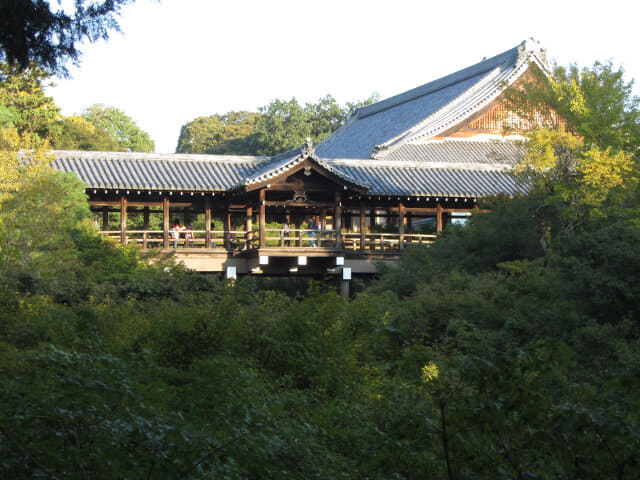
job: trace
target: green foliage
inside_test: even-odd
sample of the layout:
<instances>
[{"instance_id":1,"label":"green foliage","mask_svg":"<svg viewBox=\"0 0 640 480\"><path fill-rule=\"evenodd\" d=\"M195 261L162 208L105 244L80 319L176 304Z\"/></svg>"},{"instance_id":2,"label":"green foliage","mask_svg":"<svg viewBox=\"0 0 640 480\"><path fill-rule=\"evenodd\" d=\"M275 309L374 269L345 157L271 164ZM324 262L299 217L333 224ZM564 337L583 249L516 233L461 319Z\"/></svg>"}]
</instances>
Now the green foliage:
<instances>
[{"instance_id":1,"label":"green foliage","mask_svg":"<svg viewBox=\"0 0 640 480\"><path fill-rule=\"evenodd\" d=\"M137 248L105 242L90 224L82 186L71 178L49 170L45 143L37 134L18 130L14 112L8 110L0 134L0 390L0 476L8 478L362 478L634 479L640 477L640 334L638 328L640 297L640 199L637 186L638 172L627 151L544 129L532 135L523 174L533 187L527 196L483 198L480 207L491 212L474 214L467 227L448 227L433 245L407 248L397 268L387 268L348 304L330 288L246 277L233 282L189 272L167 259L144 259ZM327 99L325 120L315 132L330 130L337 111ZM32 145L31 162L21 162L15 152Z\"/></svg>"},{"instance_id":2,"label":"green foliage","mask_svg":"<svg viewBox=\"0 0 640 480\"><path fill-rule=\"evenodd\" d=\"M53 140L53 147L58 150L77 150L100 151L118 151L125 150L119 144L105 129L97 127L82 117L76 116L64 117L60 120L61 133Z\"/></svg>"},{"instance_id":3,"label":"green foliage","mask_svg":"<svg viewBox=\"0 0 640 480\"><path fill-rule=\"evenodd\" d=\"M199 117L187 123L181 127L176 153L195 153L249 155L253 153L252 137L259 114L251 112L232 112L221 115L214 115L207 117Z\"/></svg>"},{"instance_id":4,"label":"green foliage","mask_svg":"<svg viewBox=\"0 0 640 480\"><path fill-rule=\"evenodd\" d=\"M335 131L355 108L377 101L377 97L373 95L365 101L340 106L330 94L319 99L317 103L308 103L302 107L294 97L288 101L277 99L259 109L259 113L247 112L228 112L222 115L214 115L207 117L199 117L182 126L176 152L185 153L229 154L240 155L272 155L298 147L310 137L315 144Z\"/></svg>"},{"instance_id":5,"label":"green foliage","mask_svg":"<svg viewBox=\"0 0 640 480\"><path fill-rule=\"evenodd\" d=\"M41 68L33 65L23 69L4 63L0 63L0 128L7 127L14 127L20 135L32 135L35 140L51 139L57 136L61 130L57 122L59 115L59 109L51 98L44 93L43 85L49 77Z\"/></svg>"},{"instance_id":6,"label":"green foliage","mask_svg":"<svg viewBox=\"0 0 640 480\"><path fill-rule=\"evenodd\" d=\"M623 68L615 69L611 62L604 63L595 62L593 66L580 69L575 65L568 67L555 67L551 80L535 68L530 70L534 75L531 81L525 83L522 89L508 91L508 97L512 108L518 113L526 118L536 111L545 111L547 106L552 107L567 123L570 131L583 138L587 147L596 146L601 149L611 148L614 152L623 151L635 154L640 146L640 99L633 95L633 81L625 84Z\"/></svg>"},{"instance_id":7,"label":"green foliage","mask_svg":"<svg viewBox=\"0 0 640 480\"><path fill-rule=\"evenodd\" d=\"M33 62L42 65L49 73L68 74L65 64L70 60L77 64L80 53L76 45L85 40L92 42L101 39L107 39L109 29L118 30L117 16L121 8L132 0L77 1L65 4L63 8L55 8L50 3L39 0L25 0L18 2L4 2L0 7L0 61L6 61L17 64L23 69Z\"/></svg>"},{"instance_id":8,"label":"green foliage","mask_svg":"<svg viewBox=\"0 0 640 480\"><path fill-rule=\"evenodd\" d=\"M108 132L112 140L116 142L120 149L125 151L144 152L150 152L154 150L155 145L149 134L140 129L133 119L128 116L121 110L117 108L97 104L88 108L82 112L81 117L92 124L96 129Z\"/></svg>"},{"instance_id":9,"label":"green foliage","mask_svg":"<svg viewBox=\"0 0 640 480\"><path fill-rule=\"evenodd\" d=\"M331 95L327 95L314 104L308 102L303 108L294 97L288 101L277 99L264 107L260 108L261 115L258 119L255 130L256 140L256 153L262 155L272 155L296 148L303 144L309 137L313 143L317 143L334 131L344 122L353 109L373 102L373 95L369 100L355 104L349 104L345 107L340 107Z\"/></svg>"}]
</instances>

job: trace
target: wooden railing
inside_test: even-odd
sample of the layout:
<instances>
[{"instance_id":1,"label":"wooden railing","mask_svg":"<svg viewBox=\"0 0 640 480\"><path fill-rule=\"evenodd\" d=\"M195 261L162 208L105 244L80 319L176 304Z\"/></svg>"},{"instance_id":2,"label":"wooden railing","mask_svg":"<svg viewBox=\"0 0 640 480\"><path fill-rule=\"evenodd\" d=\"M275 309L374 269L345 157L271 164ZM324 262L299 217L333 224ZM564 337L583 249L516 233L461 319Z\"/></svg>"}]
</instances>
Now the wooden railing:
<instances>
[{"instance_id":1,"label":"wooden railing","mask_svg":"<svg viewBox=\"0 0 640 480\"><path fill-rule=\"evenodd\" d=\"M287 230L277 229L265 229L264 247L269 248L275 247L284 248L340 248L356 251L386 251L399 250L409 245L420 244L430 244L436 239L436 235L428 234L404 234L400 243L401 236L397 233L365 233L364 237L360 232L342 232L339 241L335 230L291 229ZM169 248L206 249L224 249L229 251L255 249L260 248L260 238L259 231L234 230L227 232L218 230L210 231L209 245L206 240L206 230L188 230L180 232L180 238L174 239L169 231ZM143 249L162 248L164 244L164 236L163 231L155 230L127 230L126 235L126 242L140 245ZM117 241L121 241L121 231L109 230L99 232L107 237Z\"/></svg>"},{"instance_id":2,"label":"wooden railing","mask_svg":"<svg viewBox=\"0 0 640 480\"><path fill-rule=\"evenodd\" d=\"M299 247L314 247L333 248L337 246L336 238L336 234L335 230L292 229L285 230L281 229L265 229L265 247L272 247L292 248Z\"/></svg>"},{"instance_id":3,"label":"wooden railing","mask_svg":"<svg viewBox=\"0 0 640 480\"><path fill-rule=\"evenodd\" d=\"M434 242L437 236L430 234L403 234L402 246L400 242L400 234L394 233L366 233L364 236L364 246L362 243L363 239L361 233L355 232L343 233L343 239L344 248L348 250L383 251L388 250L398 250L409 245L418 244L429 244Z\"/></svg>"}]
</instances>

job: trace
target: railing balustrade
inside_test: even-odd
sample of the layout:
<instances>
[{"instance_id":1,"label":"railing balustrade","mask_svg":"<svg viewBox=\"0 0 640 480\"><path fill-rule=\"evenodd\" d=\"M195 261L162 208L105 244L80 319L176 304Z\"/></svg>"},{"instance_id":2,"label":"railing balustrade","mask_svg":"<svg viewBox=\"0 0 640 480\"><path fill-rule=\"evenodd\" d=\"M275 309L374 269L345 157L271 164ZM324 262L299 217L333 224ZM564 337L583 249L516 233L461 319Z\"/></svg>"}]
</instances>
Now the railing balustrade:
<instances>
[{"instance_id":1,"label":"railing balustrade","mask_svg":"<svg viewBox=\"0 0 640 480\"><path fill-rule=\"evenodd\" d=\"M188 230L180 232L180 238L176 240L172 236L172 232L169 232L169 244L171 248L190 249L222 249L230 251L250 250L260 248L260 231L231 230L227 232L220 230L210 230L209 244L207 245L205 230ZM401 245L399 233L365 233L363 243L363 235L359 232L341 232L341 243L346 250L376 252L397 251L409 245L433 243L437 236L432 234L419 234L405 233ZM265 248L334 248L338 245L337 231L329 229L320 230L291 228L287 229L265 229L265 235L264 242ZM143 249L162 248L164 244L164 232L160 230L126 230L126 242L140 245ZM121 232L117 230L102 230L101 234L116 241L121 241Z\"/></svg>"}]
</instances>

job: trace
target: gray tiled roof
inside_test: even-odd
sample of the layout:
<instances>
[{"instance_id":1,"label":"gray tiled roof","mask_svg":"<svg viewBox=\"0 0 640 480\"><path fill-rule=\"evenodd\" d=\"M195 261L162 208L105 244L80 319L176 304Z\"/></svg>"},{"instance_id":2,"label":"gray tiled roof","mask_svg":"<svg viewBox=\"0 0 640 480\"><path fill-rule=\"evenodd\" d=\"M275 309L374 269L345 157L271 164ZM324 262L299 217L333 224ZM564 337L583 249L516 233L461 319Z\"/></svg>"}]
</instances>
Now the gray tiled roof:
<instances>
[{"instance_id":1,"label":"gray tiled roof","mask_svg":"<svg viewBox=\"0 0 640 480\"><path fill-rule=\"evenodd\" d=\"M518 46L482 62L407 92L357 110L347 123L315 147L315 153L310 144L269 158L205 155L56 151L53 167L61 171L74 172L89 188L192 191L213 192L237 189L263 181L283 173L309 158L336 175L367 190L369 194L378 195L473 197L501 193L511 194L524 193L528 187L518 182L508 171L524 156L524 146L511 140L494 141L456 138L437 140L433 138L463 121L489 104L526 70L531 61L545 71L545 51L534 43L524 42Z\"/></svg>"},{"instance_id":2,"label":"gray tiled roof","mask_svg":"<svg viewBox=\"0 0 640 480\"><path fill-rule=\"evenodd\" d=\"M237 157L206 155L186 155L96 152L79 152L57 151L52 166L57 170L75 173L90 189L173 190L215 192L233 189L279 174L281 170L290 168L307 157L302 156L270 162L261 157ZM519 184L507 171L509 166L494 163L457 161L447 151L447 155L434 155L432 161L325 159L317 159L318 163L342 178L365 188L371 194L385 195L471 197L500 193L512 194L526 192L526 186Z\"/></svg>"},{"instance_id":3,"label":"gray tiled roof","mask_svg":"<svg viewBox=\"0 0 640 480\"><path fill-rule=\"evenodd\" d=\"M75 173L90 188L108 188L158 190L176 190L213 192L229 190L242 184L245 178L259 169L269 159L265 157L248 157L209 155L165 154L118 152L54 151L55 159L51 164L56 170Z\"/></svg>"},{"instance_id":4,"label":"gray tiled roof","mask_svg":"<svg viewBox=\"0 0 640 480\"><path fill-rule=\"evenodd\" d=\"M384 160L412 161L427 164L435 163L442 164L472 164L505 165L514 166L523 160L526 149L523 142L518 142L511 140L446 139L448 140L435 140L419 143L406 143L383 157Z\"/></svg>"},{"instance_id":5,"label":"gray tiled roof","mask_svg":"<svg viewBox=\"0 0 640 480\"><path fill-rule=\"evenodd\" d=\"M335 167L349 174L359 182L371 186L367 194L380 195L463 197L477 197L502 193L510 195L526 193L528 187L521 183L511 174L509 169L486 165L470 164L456 166L435 164L428 166L422 162L388 161L371 160L367 161L346 159L332 161Z\"/></svg>"},{"instance_id":6,"label":"gray tiled roof","mask_svg":"<svg viewBox=\"0 0 640 480\"><path fill-rule=\"evenodd\" d=\"M298 154L293 156L279 156L273 159L243 181L243 185L249 185L257 183L276 177L299 164L308 158L310 158L319 165L335 175L349 182L360 185L366 188L368 186L359 182L352 177L346 172L339 168L335 168L332 163L319 158L314 155L308 155L298 152Z\"/></svg>"},{"instance_id":7,"label":"gray tiled roof","mask_svg":"<svg viewBox=\"0 0 640 480\"><path fill-rule=\"evenodd\" d=\"M316 146L317 155L324 158L371 158L379 149L392 148L399 143L419 139L425 140L454 126L487 105L496 98L525 71L530 61L537 63L541 68L546 69L544 50L535 44L524 42L518 46L489 59L417 88L366 107L358 109L346 124Z\"/></svg>"}]
</instances>

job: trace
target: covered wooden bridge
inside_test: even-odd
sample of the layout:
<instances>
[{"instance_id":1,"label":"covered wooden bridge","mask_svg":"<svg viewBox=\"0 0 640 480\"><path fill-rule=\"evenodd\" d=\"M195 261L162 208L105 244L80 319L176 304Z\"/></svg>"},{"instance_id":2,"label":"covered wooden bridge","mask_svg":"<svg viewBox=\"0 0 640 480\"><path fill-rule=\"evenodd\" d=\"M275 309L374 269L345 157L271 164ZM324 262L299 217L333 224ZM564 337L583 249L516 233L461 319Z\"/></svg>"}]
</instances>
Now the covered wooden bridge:
<instances>
[{"instance_id":1,"label":"covered wooden bridge","mask_svg":"<svg viewBox=\"0 0 640 480\"><path fill-rule=\"evenodd\" d=\"M188 267L205 272L226 272L230 276L247 273L271 275L318 275L326 273L361 274L374 273L376 260L394 261L408 245L429 243L449 223L463 220L476 210L478 197L502 193L512 195L527 191L509 172L525 155L519 130L522 122L504 107L504 91L534 68L546 71L544 50L534 43L525 42L517 47L448 76L383 101L356 110L347 123L315 147L308 143L297 149L272 157L57 151L53 168L74 173L85 182L97 229L123 243L136 243L144 249L158 249L165 253L174 252Z\"/></svg>"}]
</instances>

